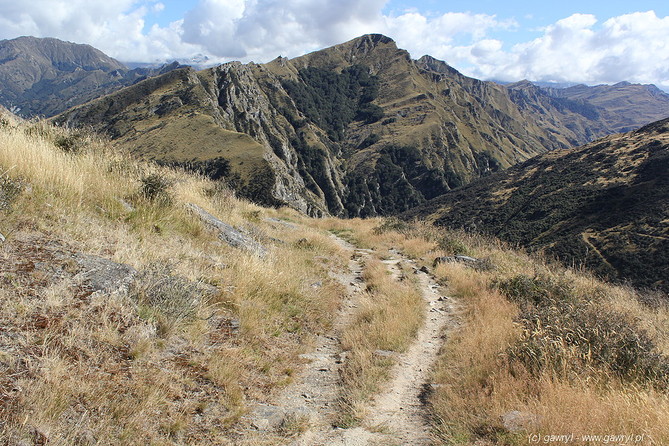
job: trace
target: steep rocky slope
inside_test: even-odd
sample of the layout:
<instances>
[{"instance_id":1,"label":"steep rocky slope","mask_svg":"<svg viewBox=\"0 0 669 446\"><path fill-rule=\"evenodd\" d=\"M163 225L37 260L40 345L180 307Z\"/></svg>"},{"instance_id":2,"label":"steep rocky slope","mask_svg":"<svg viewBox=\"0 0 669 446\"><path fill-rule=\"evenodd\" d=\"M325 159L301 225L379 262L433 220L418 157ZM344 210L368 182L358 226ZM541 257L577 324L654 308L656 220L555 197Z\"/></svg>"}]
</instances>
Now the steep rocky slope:
<instances>
[{"instance_id":1,"label":"steep rocky slope","mask_svg":"<svg viewBox=\"0 0 669 446\"><path fill-rule=\"evenodd\" d=\"M512 88L468 78L445 63L428 56L413 60L387 36L367 35L345 43L290 60L282 57L264 65L231 63L198 72L187 68L151 79L70 110L56 118L56 122L74 126L92 126L144 158L186 165L227 178L245 196L263 204L285 203L311 215L369 216L399 213L482 176L513 165L550 150L575 146L611 132L611 127L599 121L599 115L584 101L554 98L542 91L516 86Z\"/></svg>"},{"instance_id":2,"label":"steep rocky slope","mask_svg":"<svg viewBox=\"0 0 669 446\"><path fill-rule=\"evenodd\" d=\"M0 41L0 104L24 116L52 116L72 107L132 84L147 77L168 71L178 65L170 65L158 69L146 68L130 70L121 63L90 46L66 42L51 38L20 37L15 39Z\"/></svg>"},{"instance_id":3,"label":"steep rocky slope","mask_svg":"<svg viewBox=\"0 0 669 446\"><path fill-rule=\"evenodd\" d=\"M91 126L110 135L117 143L146 158L182 163L216 163L225 167L222 172L233 177L245 195L264 203L280 201L311 214L361 215L386 214L404 210L488 172L507 167L548 149L569 145L561 135L553 136L531 121L526 120L501 86L465 78L443 64L427 57L415 62L388 37L371 35L293 60L280 58L266 65L231 63L203 71L181 69L138 84L66 112L55 120L62 124Z\"/></svg>"},{"instance_id":4,"label":"steep rocky slope","mask_svg":"<svg viewBox=\"0 0 669 446\"><path fill-rule=\"evenodd\" d=\"M594 105L584 99L571 99L553 95L548 91L526 80L506 85L511 99L525 115L530 116L544 128L553 134L562 135L567 139L569 146L574 147L585 144L599 138L613 133L617 133L628 129L617 128L603 117L609 114L606 109ZM645 124L654 120L648 120L641 124Z\"/></svg>"},{"instance_id":5,"label":"steep rocky slope","mask_svg":"<svg viewBox=\"0 0 669 446\"><path fill-rule=\"evenodd\" d=\"M413 211L408 216L426 216L439 225L472 229L489 233L509 242L522 244L533 249L544 249L571 264L583 264L602 275L619 280L628 280L638 286L669 289L669 181L669 120L663 120L629 133L613 135L576 149L554 151L440 197Z\"/></svg>"}]
</instances>

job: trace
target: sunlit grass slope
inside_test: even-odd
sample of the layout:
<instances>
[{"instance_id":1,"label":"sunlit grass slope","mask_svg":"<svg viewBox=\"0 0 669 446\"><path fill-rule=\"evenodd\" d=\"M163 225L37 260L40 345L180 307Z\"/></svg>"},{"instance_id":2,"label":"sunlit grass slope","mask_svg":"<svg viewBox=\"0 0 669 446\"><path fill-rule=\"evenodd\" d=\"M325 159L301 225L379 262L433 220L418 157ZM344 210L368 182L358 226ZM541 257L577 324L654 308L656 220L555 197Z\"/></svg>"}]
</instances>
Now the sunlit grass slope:
<instances>
[{"instance_id":1,"label":"sunlit grass slope","mask_svg":"<svg viewBox=\"0 0 669 446\"><path fill-rule=\"evenodd\" d=\"M592 277L514 251L499 242L421 224L378 219L310 219L288 209L266 209L239 199L224 185L188 173L140 162L110 149L99 137L5 118L0 121L0 259L0 438L8 444L229 444L241 440L235 433L254 402L268 402L295 379L317 334L330 333L346 290L334 277L346 269L351 253L333 240L331 232L374 254L363 265L364 288L360 304L340 337L346 360L341 371L342 426L356 425L364 414L359 411L388 381L394 356L375 355L376 350L404 352L423 320L423 303L414 281L394 282L381 261L400 252L430 270L456 302L456 323L448 329L426 397L437 444L526 444L531 435L575 435L577 444L582 435L639 435L648 445L669 443L669 308L665 297L608 285ZM133 283L126 292L92 292L82 259L107 259L137 269ZM192 202L266 246L266 256L228 246L188 208ZM482 259L473 265L443 264L433 268L435 256L463 254ZM290 443L289 434L257 441L265 444Z\"/></svg>"}]
</instances>

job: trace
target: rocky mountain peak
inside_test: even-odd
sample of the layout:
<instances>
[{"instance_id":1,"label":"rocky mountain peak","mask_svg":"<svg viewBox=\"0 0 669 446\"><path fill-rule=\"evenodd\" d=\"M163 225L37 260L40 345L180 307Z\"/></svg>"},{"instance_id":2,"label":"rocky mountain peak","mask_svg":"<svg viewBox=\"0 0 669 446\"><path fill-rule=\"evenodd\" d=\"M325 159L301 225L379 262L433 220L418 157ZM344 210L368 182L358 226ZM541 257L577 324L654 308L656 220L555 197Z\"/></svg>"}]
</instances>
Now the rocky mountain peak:
<instances>
[{"instance_id":1,"label":"rocky mountain peak","mask_svg":"<svg viewBox=\"0 0 669 446\"><path fill-rule=\"evenodd\" d=\"M366 53L372 49L376 48L383 45L386 45L397 49L397 46L394 40L391 38L381 34L367 34L360 37L354 39L349 43L353 44L354 48L364 53Z\"/></svg>"},{"instance_id":2,"label":"rocky mountain peak","mask_svg":"<svg viewBox=\"0 0 669 446\"><path fill-rule=\"evenodd\" d=\"M267 64L230 63L197 72L190 70L152 78L63 113L55 121L95 129L110 135L116 143L144 158L199 166L216 178L227 176L241 195L266 205L286 204L311 215L371 216L396 214L463 185L553 149L573 147L630 125L621 119L630 116L623 107L620 113L606 114L606 110L580 98L555 97L525 80L507 87L464 76L444 62L428 55L415 60L385 35L370 34L293 59L278 58ZM651 110L659 101L647 101Z\"/></svg>"},{"instance_id":3,"label":"rocky mountain peak","mask_svg":"<svg viewBox=\"0 0 669 446\"><path fill-rule=\"evenodd\" d=\"M424 55L416 61L419 67L429 71L434 71L439 73L452 74L460 74L457 70L449 65L445 62L441 60L435 58L429 55Z\"/></svg>"},{"instance_id":4,"label":"rocky mountain peak","mask_svg":"<svg viewBox=\"0 0 669 446\"><path fill-rule=\"evenodd\" d=\"M523 80L507 85L507 88L511 90L536 90L540 87L538 87L527 79L523 79Z\"/></svg>"},{"instance_id":5,"label":"rocky mountain peak","mask_svg":"<svg viewBox=\"0 0 669 446\"><path fill-rule=\"evenodd\" d=\"M311 66L316 66L326 69L340 69L352 65L360 64L368 66L372 71L376 71L399 60L410 62L411 58L407 51L398 48L394 40L381 34L367 34L338 45L320 50L291 60L296 67Z\"/></svg>"}]
</instances>

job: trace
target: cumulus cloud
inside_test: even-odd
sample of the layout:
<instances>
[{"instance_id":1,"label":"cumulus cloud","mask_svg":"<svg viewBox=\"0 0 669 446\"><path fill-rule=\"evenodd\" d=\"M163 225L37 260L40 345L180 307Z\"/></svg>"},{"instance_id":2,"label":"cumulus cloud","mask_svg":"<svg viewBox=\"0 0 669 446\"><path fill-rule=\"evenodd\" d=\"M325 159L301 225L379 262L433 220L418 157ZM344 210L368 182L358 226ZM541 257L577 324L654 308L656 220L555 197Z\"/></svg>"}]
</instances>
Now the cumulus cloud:
<instances>
[{"instance_id":1,"label":"cumulus cloud","mask_svg":"<svg viewBox=\"0 0 669 446\"><path fill-rule=\"evenodd\" d=\"M473 45L466 61L472 66L472 74L482 77L509 80L527 79L549 81L572 81L588 83L610 83L625 80L634 82L651 83L669 87L669 17L659 18L653 11L633 13L611 18L600 24L595 15L575 14L545 28L541 36L529 42L518 44L506 51L501 48L489 54L478 53Z\"/></svg>"},{"instance_id":2,"label":"cumulus cloud","mask_svg":"<svg viewBox=\"0 0 669 446\"><path fill-rule=\"evenodd\" d=\"M368 31L376 25L381 18L380 12L387 0L372 0L361 2L356 0L320 1L296 0L201 0L194 9L187 14L182 24L184 41L193 44L199 45L212 55L222 58L254 59L258 61L265 61L279 55L293 56L352 38Z\"/></svg>"},{"instance_id":3,"label":"cumulus cloud","mask_svg":"<svg viewBox=\"0 0 669 446\"><path fill-rule=\"evenodd\" d=\"M387 34L415 57L428 54L441 59L470 75L487 79L514 80L524 79L598 83L625 80L669 86L669 17L660 18L652 11L622 15L600 22L597 17L587 14L575 14L544 27L537 38L509 47L495 35L498 31L519 29L520 25L513 18L500 18L494 15L457 12L430 15L417 9L383 14L386 0L197 0L184 17L165 26L146 25L152 16L168 8L158 0L32 0L28 2L0 0L0 38L12 38L21 35L49 36L92 45L121 60L153 62L206 56L211 63L235 60L265 62L279 55L292 57L372 32Z\"/></svg>"},{"instance_id":4,"label":"cumulus cloud","mask_svg":"<svg viewBox=\"0 0 669 446\"><path fill-rule=\"evenodd\" d=\"M172 57L175 51L194 51L194 47L190 48L181 42L178 29L158 28L145 29L145 16L151 12L158 12L163 5L154 1L122 0L108 1L73 0L32 0L28 2L18 2L14 0L0 0L0 38L12 38L24 35L30 35L40 37L54 37L79 43L88 43L115 57L125 60L160 60Z\"/></svg>"}]
</instances>

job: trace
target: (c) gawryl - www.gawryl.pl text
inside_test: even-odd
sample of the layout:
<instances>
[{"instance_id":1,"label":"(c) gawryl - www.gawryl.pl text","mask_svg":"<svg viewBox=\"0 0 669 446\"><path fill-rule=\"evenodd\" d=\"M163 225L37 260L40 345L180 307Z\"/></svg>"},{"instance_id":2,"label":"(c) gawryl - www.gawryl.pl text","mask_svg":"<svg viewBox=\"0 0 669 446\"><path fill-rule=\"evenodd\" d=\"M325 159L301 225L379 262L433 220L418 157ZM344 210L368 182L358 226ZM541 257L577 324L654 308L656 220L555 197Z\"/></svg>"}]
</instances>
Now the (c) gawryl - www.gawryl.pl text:
<instances>
[{"instance_id":1,"label":"(c) gawryl - www.gawryl.pl text","mask_svg":"<svg viewBox=\"0 0 669 446\"><path fill-rule=\"evenodd\" d=\"M631 445L652 444L652 440L650 436L646 434L630 434L626 435L622 434L618 435L606 434L602 435L590 434L578 435L572 433L568 434L555 435L545 434L529 434L528 439L528 443L541 444L566 444L579 442L580 443L596 444Z\"/></svg>"}]
</instances>

